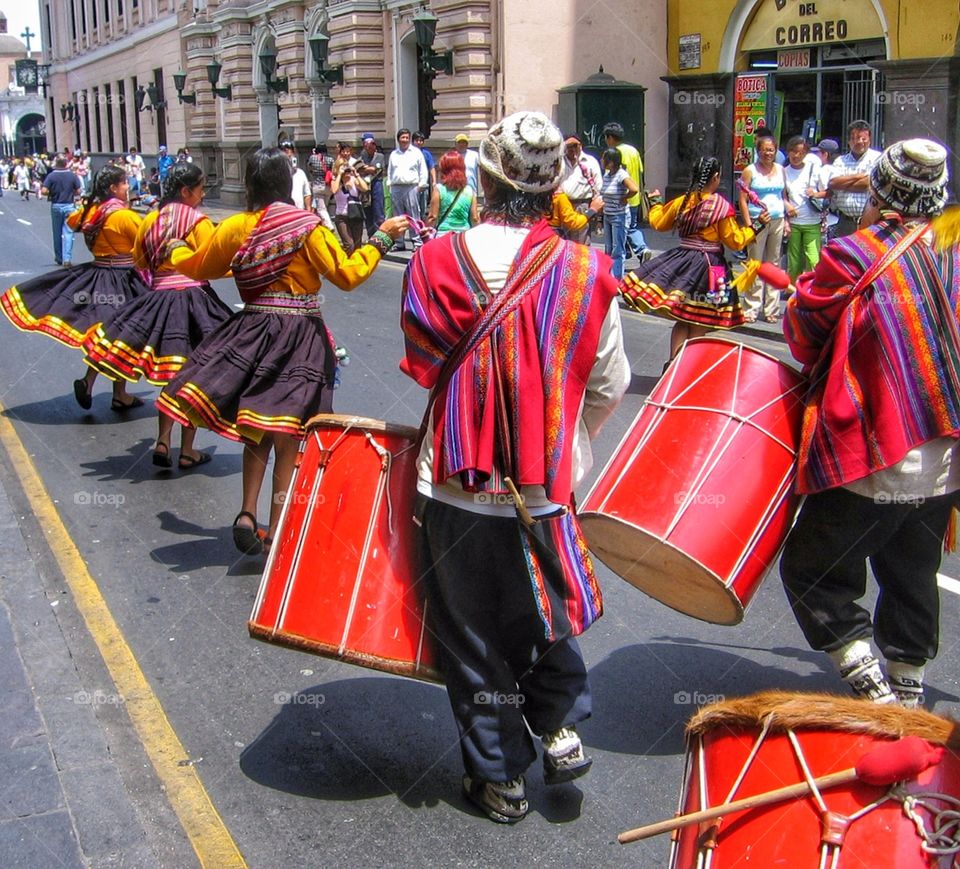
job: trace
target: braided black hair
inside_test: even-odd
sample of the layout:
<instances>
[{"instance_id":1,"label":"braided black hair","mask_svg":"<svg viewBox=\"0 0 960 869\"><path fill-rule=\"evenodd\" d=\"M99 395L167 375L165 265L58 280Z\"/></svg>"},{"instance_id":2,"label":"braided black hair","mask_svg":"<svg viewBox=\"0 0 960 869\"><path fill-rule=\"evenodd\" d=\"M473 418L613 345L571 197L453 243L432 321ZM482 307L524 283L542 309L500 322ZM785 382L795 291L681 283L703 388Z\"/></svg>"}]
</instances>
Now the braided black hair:
<instances>
[{"instance_id":1,"label":"braided black hair","mask_svg":"<svg viewBox=\"0 0 960 869\"><path fill-rule=\"evenodd\" d=\"M125 168L115 165L107 164L96 173L91 188L91 193L82 199L82 211L80 225L85 221L87 213L93 205L102 203L112 197L110 187L127 179L127 174Z\"/></svg>"},{"instance_id":2,"label":"braided black hair","mask_svg":"<svg viewBox=\"0 0 960 869\"><path fill-rule=\"evenodd\" d=\"M702 192L708 182L721 171L721 164L717 157L711 156L699 158L693 167L691 174L691 180L677 215L682 215L691 194L695 192Z\"/></svg>"},{"instance_id":3,"label":"braided black hair","mask_svg":"<svg viewBox=\"0 0 960 869\"><path fill-rule=\"evenodd\" d=\"M161 199L159 204L160 208L170 203L179 201L181 191L185 189L191 189L202 183L204 175L202 170L196 163L175 163L170 169L163 183Z\"/></svg>"}]
</instances>

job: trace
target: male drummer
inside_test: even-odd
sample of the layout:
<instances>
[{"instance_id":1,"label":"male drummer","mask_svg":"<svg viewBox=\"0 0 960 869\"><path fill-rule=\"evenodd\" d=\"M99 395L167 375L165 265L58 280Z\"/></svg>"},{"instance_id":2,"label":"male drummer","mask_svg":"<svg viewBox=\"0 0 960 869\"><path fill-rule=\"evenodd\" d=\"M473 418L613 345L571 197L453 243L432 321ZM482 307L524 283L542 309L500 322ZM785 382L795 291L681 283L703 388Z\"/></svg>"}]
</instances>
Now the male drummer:
<instances>
[{"instance_id":1,"label":"male drummer","mask_svg":"<svg viewBox=\"0 0 960 869\"><path fill-rule=\"evenodd\" d=\"M581 551L573 533L557 543L556 528L571 530L572 493L591 465L590 440L617 405L630 380L616 298L617 286L603 255L588 247L559 239L548 225L553 193L563 175L562 135L546 116L535 112L517 112L495 125L479 147L480 182L485 200L484 219L477 227L430 242L414 256L405 275L402 315L407 350L402 369L436 396L420 455L417 510L421 569L465 766L464 793L489 819L506 824L521 820L528 810L523 773L537 756L530 730L542 740L545 783L565 782L585 774L590 766L575 725L592 713L585 666L574 638L599 612L599 593L585 547ZM472 332L486 309L494 311L508 299L520 302L466 357L456 372L444 365L464 335ZM506 475L520 488L520 508L511 497Z\"/></svg>"},{"instance_id":2,"label":"male drummer","mask_svg":"<svg viewBox=\"0 0 960 869\"><path fill-rule=\"evenodd\" d=\"M828 243L814 271L798 280L798 291L788 304L785 331L793 354L811 375L798 463L798 489L808 495L781 560L781 574L793 610L811 647L828 652L855 693L880 703L897 702L910 707L922 705L924 666L937 653L939 612L937 577L944 537L960 485L957 439L960 432L960 347L956 318L960 264L958 249L938 226L937 245L927 223L943 209L947 196L946 150L934 142L915 138L887 147L871 172L869 201L858 232ZM852 290L861 276L898 244L905 246L883 272L855 296ZM865 593L867 559L880 588L874 620L857 602ZM872 636L886 660L886 675L870 646ZM922 233L907 247L908 236L917 226Z\"/></svg>"}]
</instances>

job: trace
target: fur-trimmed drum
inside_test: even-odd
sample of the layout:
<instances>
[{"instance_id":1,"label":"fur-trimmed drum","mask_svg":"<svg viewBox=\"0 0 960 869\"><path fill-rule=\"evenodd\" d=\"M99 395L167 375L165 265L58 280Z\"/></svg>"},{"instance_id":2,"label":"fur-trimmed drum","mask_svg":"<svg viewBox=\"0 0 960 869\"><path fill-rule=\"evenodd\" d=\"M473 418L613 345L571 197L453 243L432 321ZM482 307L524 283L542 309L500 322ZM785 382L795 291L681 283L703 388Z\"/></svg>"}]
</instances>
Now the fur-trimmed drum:
<instances>
[{"instance_id":1,"label":"fur-trimmed drum","mask_svg":"<svg viewBox=\"0 0 960 869\"><path fill-rule=\"evenodd\" d=\"M591 552L625 580L674 609L706 621L730 625L741 622L746 607L781 550L799 502L793 490L805 382L799 373L772 357L735 342L713 338L688 340L654 389L581 506L580 521Z\"/></svg>"},{"instance_id":2,"label":"fur-trimmed drum","mask_svg":"<svg viewBox=\"0 0 960 869\"><path fill-rule=\"evenodd\" d=\"M694 812L854 767L866 752L910 734L946 748L941 761L909 780L890 787L873 786L857 780L796 799L731 813L718 820L684 827L675 835L669 864L672 869L724 869L748 866L800 869L929 869L956 866L957 850L937 856L933 850L960 848L956 820L960 799L960 768L958 723L927 712L822 694L767 692L703 707L689 723L685 778L678 811ZM935 845L933 831L939 827L943 834Z\"/></svg>"},{"instance_id":3,"label":"fur-trimmed drum","mask_svg":"<svg viewBox=\"0 0 960 869\"><path fill-rule=\"evenodd\" d=\"M252 637L367 667L431 681L440 681L425 612L426 607L417 583L414 514L416 488L417 430L376 420L335 414L320 414L311 420L248 625Z\"/></svg>"}]
</instances>

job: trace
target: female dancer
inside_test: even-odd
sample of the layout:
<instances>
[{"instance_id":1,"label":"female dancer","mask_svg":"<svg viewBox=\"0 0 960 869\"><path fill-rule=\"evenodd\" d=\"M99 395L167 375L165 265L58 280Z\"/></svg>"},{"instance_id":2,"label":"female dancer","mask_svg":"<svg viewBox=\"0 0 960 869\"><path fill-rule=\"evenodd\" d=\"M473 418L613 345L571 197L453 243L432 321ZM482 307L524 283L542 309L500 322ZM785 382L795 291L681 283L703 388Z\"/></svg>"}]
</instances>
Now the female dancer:
<instances>
[{"instance_id":1,"label":"female dancer","mask_svg":"<svg viewBox=\"0 0 960 869\"><path fill-rule=\"evenodd\" d=\"M8 289L0 299L3 310L12 323L22 330L44 333L71 347L81 348L88 334L99 324L109 322L120 307L148 291L148 287L133 265L132 252L141 218L128 207L128 183L125 169L106 165L95 177L90 195L82 200L82 207L66 218L70 229L82 231L88 248L94 256L94 261L69 269L53 271ZM125 380L114 381L111 407L114 411L123 412L143 404L142 400L127 393ZM84 410L92 408L92 387L97 374L96 370L88 368L85 377L74 381L74 396Z\"/></svg>"},{"instance_id":2,"label":"female dancer","mask_svg":"<svg viewBox=\"0 0 960 869\"><path fill-rule=\"evenodd\" d=\"M650 210L650 223L657 231L668 231L676 226L681 239L680 245L650 260L626 276L620 290L623 297L632 307L666 316L676 321L671 334L670 358L676 355L685 340L701 336L711 329L729 329L742 324L744 320L730 270L723 256L723 245L739 251L755 239L757 233L770 217L763 212L750 227L741 228L737 222L732 205L716 192L720 183L720 162L716 157L699 158L693 169L690 186L684 196L677 197L666 204L655 204Z\"/></svg>"},{"instance_id":3,"label":"female dancer","mask_svg":"<svg viewBox=\"0 0 960 869\"><path fill-rule=\"evenodd\" d=\"M318 295L321 274L342 290L351 290L365 280L408 225L407 217L389 218L371 240L348 257L332 233L321 225L317 216L290 205L292 179L289 160L278 148L258 150L248 161L245 173L247 210L222 221L210 239L193 253L185 247L173 253L174 267L197 280L219 278L231 270L246 308L209 334L158 398L159 409L183 424L202 425L228 438L244 442L242 507L232 525L236 548L247 554L262 553L276 531L285 492L292 477L300 439L311 416L331 410L336 366L333 341L322 317ZM256 518L258 499L271 449L275 452L271 509L268 530L259 529Z\"/></svg>"},{"instance_id":4,"label":"female dancer","mask_svg":"<svg viewBox=\"0 0 960 869\"><path fill-rule=\"evenodd\" d=\"M231 316L231 309L218 298L208 283L187 278L173 269L169 257L175 247L184 242L193 249L205 244L214 233L213 223L198 210L204 195L204 174L197 164L183 162L172 165L165 181L159 210L147 214L140 228L133 253L136 265L151 276L152 292L139 296L119 310L109 323L100 325L89 333L84 343L87 365L112 379L136 382L141 376L153 385L163 386L169 382L204 338ZM187 470L210 460L210 455L196 451L193 446L196 429L188 425L182 428L178 468ZM163 468L171 468L170 439L174 421L169 415L159 413L159 431L152 463Z\"/></svg>"}]
</instances>

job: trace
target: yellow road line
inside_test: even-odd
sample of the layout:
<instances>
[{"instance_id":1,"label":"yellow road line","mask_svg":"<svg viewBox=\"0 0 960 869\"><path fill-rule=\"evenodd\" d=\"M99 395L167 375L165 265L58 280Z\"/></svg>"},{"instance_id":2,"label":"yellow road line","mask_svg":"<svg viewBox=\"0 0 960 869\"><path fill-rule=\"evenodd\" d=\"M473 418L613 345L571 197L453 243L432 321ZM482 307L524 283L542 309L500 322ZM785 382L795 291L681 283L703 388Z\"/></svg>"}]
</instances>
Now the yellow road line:
<instances>
[{"instance_id":1,"label":"yellow road line","mask_svg":"<svg viewBox=\"0 0 960 869\"><path fill-rule=\"evenodd\" d=\"M98 648L145 750L166 792L167 797L202 865L214 869L238 869L247 865L226 826L213 805L193 766L187 764L189 758L147 680L47 492L32 461L0 403L0 442L4 446L49 546L57 561L90 633Z\"/></svg>"}]
</instances>

